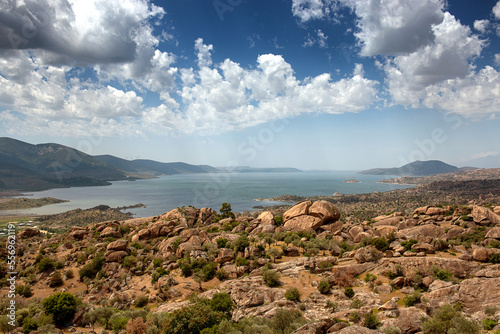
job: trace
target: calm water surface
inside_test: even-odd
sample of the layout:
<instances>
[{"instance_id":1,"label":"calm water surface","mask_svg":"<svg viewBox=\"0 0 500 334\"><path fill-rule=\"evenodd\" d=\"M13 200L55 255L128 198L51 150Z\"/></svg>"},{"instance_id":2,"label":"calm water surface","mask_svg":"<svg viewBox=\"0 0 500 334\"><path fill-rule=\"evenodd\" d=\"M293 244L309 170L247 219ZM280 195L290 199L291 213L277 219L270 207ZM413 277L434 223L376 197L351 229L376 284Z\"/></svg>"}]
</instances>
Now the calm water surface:
<instances>
[{"instance_id":1,"label":"calm water surface","mask_svg":"<svg viewBox=\"0 0 500 334\"><path fill-rule=\"evenodd\" d=\"M254 201L258 198L269 198L288 194L301 196L332 195L336 192L346 194L367 193L377 191L386 191L405 188L410 186L375 183L389 176L382 176L362 175L355 172L337 172L270 173L227 173L193 174L165 176L155 179L131 181L118 181L109 186L63 188L25 194L35 198L46 197L53 197L71 201L66 203L54 204L39 208L23 210L13 210L2 213L31 214L54 214L78 208L85 209L102 204L112 207L117 207L143 203L148 207L127 210L139 217L154 216L178 207L192 205L198 208L205 207L210 207L216 210L220 209L221 203L226 202L231 204L233 211L241 212L247 210L256 210L252 207L258 205L265 206L279 204L284 202ZM357 179L361 183L344 183L351 178Z\"/></svg>"}]
</instances>

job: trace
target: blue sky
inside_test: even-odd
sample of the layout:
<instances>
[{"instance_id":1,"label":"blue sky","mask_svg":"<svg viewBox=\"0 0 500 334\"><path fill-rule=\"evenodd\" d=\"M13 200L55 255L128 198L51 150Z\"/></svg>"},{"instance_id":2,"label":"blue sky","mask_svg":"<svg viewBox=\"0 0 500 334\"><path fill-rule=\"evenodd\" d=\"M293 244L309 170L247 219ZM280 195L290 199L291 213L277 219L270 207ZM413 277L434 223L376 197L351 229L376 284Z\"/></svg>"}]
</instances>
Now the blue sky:
<instances>
[{"instance_id":1,"label":"blue sky","mask_svg":"<svg viewBox=\"0 0 500 334\"><path fill-rule=\"evenodd\" d=\"M217 166L238 164L259 167L295 167L303 169L359 170L368 168L398 166L412 161L438 159L457 166L500 167L500 1L386 0L186 0L180 1L112 0L14 0L0 4L0 134L32 143L56 142L80 149L90 154L112 154L126 159L144 158L167 162L179 161Z\"/></svg>"}]
</instances>

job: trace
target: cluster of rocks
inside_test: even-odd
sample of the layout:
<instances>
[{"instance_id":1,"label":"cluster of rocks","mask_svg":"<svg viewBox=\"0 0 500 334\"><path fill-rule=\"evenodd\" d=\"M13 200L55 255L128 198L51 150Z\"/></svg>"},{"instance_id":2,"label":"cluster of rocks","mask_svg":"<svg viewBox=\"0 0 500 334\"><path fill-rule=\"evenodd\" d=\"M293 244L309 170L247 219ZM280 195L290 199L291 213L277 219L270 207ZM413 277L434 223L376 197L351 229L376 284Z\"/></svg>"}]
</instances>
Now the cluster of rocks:
<instances>
[{"instance_id":1,"label":"cluster of rocks","mask_svg":"<svg viewBox=\"0 0 500 334\"><path fill-rule=\"evenodd\" d=\"M141 276L152 274L148 258L161 258L164 270L170 273L159 278L153 286L149 301L160 303L155 312L170 312L187 305L185 289L190 285L177 276L178 259L185 257L215 261L228 279L200 295L209 298L220 290L230 293L237 307L232 319L236 321L249 316L272 317L280 307L296 309L299 305L285 298L285 286L269 287L264 284L262 266L270 262L289 287L305 273L313 275L307 283L313 292L303 297L300 304L305 317L314 321L295 332L296 334L336 332L343 333L376 333L366 328L331 322L333 318L348 320L353 312L367 313L378 309L384 327L396 326L408 334L420 331L422 317L444 304L460 302L469 317L478 320L485 319L484 308L488 306L500 306L500 265L487 263L500 250L489 246L500 241L500 207L489 208L478 206L469 207L465 216L458 208L429 206L417 208L411 213L396 212L356 224L341 220L340 210L328 201L302 201L285 211L279 219L277 214L268 211L253 215L222 219L211 209L186 207L174 209L160 216L98 223L87 227L73 227L63 238L76 245L71 251L76 257L90 246L104 253L104 264L102 268L108 278L100 288L92 287L87 297L89 301L96 300L99 293L124 301L115 307L125 308L139 291L146 291L144 286L134 292L123 277ZM270 235L276 232L310 232L316 237L330 240L335 244L329 248L330 256L301 257L300 248L292 246L283 247L283 255L294 258L274 263L265 253L265 243L258 236ZM413 283L418 275L425 290L423 302L414 307L401 307L393 293L396 288L405 296L414 293ZM229 248L217 248L217 240L223 239L232 244L238 240L243 232L257 241L239 251ZM467 248L457 242L452 242L467 234L476 233L479 228L485 233L482 241ZM133 253L141 263L134 268L123 268L122 260ZM458 279L445 281L438 278L432 273L435 268L448 271ZM332 287L326 296L315 289L321 280L326 280ZM382 251L368 241L379 238L392 240ZM354 299L344 296L345 281L355 288ZM379 276L378 282L364 282L360 277L367 273ZM24 238L38 237L39 232L25 230ZM237 257L253 260L244 265L236 265ZM342 242L357 247L351 251L340 248ZM351 302L358 298L362 306L358 309L353 309ZM335 309L328 308L328 301L337 303ZM414 239L410 246L403 246L402 242ZM53 254L68 250L61 246ZM391 273L397 273L397 277L389 279ZM440 252L447 248L447 257ZM194 284L190 291L197 290ZM500 320L498 311L495 319Z\"/></svg>"}]
</instances>

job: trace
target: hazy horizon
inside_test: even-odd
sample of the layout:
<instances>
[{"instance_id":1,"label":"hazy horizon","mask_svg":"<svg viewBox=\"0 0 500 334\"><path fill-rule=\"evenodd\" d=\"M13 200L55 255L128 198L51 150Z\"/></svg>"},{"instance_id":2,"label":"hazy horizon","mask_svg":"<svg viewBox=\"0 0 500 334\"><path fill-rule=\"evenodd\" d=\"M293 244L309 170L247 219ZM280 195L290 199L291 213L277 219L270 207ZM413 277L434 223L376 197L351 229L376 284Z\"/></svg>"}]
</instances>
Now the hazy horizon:
<instances>
[{"instance_id":1,"label":"hazy horizon","mask_svg":"<svg viewBox=\"0 0 500 334\"><path fill-rule=\"evenodd\" d=\"M356 170L397 167L416 160L439 160L455 166L500 167L500 42L500 0L473 2L434 0L413 1L393 0L383 2L354 0L212 1L192 0L163 2L152 0L75 1L28 0L0 5L0 82L0 134L34 144L53 142L76 148L92 155L110 154L127 160L140 159L217 166L239 165L259 168L290 167L305 170Z\"/></svg>"}]
</instances>

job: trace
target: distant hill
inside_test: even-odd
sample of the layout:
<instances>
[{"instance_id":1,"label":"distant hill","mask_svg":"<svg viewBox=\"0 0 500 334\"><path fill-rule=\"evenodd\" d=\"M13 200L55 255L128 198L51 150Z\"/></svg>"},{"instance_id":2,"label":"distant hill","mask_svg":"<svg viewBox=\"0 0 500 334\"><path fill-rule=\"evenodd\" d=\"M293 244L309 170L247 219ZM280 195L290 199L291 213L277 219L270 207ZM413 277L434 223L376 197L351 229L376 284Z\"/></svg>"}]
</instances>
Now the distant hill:
<instances>
[{"instance_id":1,"label":"distant hill","mask_svg":"<svg viewBox=\"0 0 500 334\"><path fill-rule=\"evenodd\" d=\"M127 173L104 163L94 157L72 148L58 144L52 143L34 145L10 138L2 137L0 141L0 186L4 189L27 190L38 190L59 187L101 185L110 184L106 181L127 179Z\"/></svg>"},{"instance_id":2,"label":"distant hill","mask_svg":"<svg viewBox=\"0 0 500 334\"><path fill-rule=\"evenodd\" d=\"M110 155L100 155L94 157L102 162L109 165L129 173L144 175L144 174L156 176L161 175L188 174L199 173L205 173L218 172L219 170L213 167L206 165L192 165L182 162L164 163L151 160L139 159L130 161Z\"/></svg>"},{"instance_id":3,"label":"distant hill","mask_svg":"<svg viewBox=\"0 0 500 334\"><path fill-rule=\"evenodd\" d=\"M10 138L0 137L0 191L10 190L25 191L36 191L54 188L77 186L93 186L110 185L108 181L131 180L146 176L151 177L162 175L217 172L216 168L204 165L196 166L180 162L172 163L163 163L150 160L136 160L130 161L109 155L98 156L94 157L85 153L63 145L52 143L34 145Z\"/></svg>"},{"instance_id":4,"label":"distant hill","mask_svg":"<svg viewBox=\"0 0 500 334\"><path fill-rule=\"evenodd\" d=\"M379 168L371 169L359 172L359 174L376 175L387 175L410 176L425 176L437 174L448 173L458 171L458 167L450 165L438 160L431 160L429 161L416 161L405 165L401 167L389 168Z\"/></svg>"}]
</instances>

